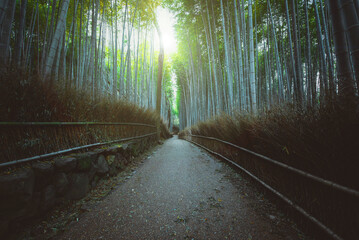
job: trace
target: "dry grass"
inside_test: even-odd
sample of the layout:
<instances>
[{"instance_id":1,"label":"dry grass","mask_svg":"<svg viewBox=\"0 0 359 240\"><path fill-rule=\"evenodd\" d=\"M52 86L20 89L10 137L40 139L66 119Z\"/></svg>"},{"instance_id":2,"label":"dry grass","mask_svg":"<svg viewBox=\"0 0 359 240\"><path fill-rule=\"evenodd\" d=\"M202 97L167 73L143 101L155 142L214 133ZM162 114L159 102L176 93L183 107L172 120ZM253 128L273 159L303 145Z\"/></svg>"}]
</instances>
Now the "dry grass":
<instances>
[{"instance_id":1,"label":"dry grass","mask_svg":"<svg viewBox=\"0 0 359 240\"><path fill-rule=\"evenodd\" d=\"M266 112L257 116L253 116L248 114L237 114L233 117L227 116L221 116L210 120L206 122L201 122L194 126L190 129L193 134L216 137L262 154L295 167L299 168L320 176L354 188L359 189L359 163L357 151L359 148L359 114L354 106L344 106L338 103L334 103L317 109L297 110L291 107L276 108ZM181 133L182 137L188 129Z\"/></svg>"},{"instance_id":2,"label":"dry grass","mask_svg":"<svg viewBox=\"0 0 359 240\"><path fill-rule=\"evenodd\" d=\"M359 147L359 114L357 104L342 104L338 102L333 102L317 109L298 110L289 106L273 109L257 116L246 114L237 114L233 116L221 116L211 120L203 122L181 132L179 136L183 138L189 134L215 137L233 143L294 167L351 188L359 190L359 160L357 151ZM304 208L346 239L351 239L359 234L358 226L359 222L359 209L356 198L331 189L320 184L316 184L304 178L255 158L232 148L214 141L193 138L191 139L213 150L222 154L235 161Z\"/></svg>"},{"instance_id":3,"label":"dry grass","mask_svg":"<svg viewBox=\"0 0 359 240\"><path fill-rule=\"evenodd\" d=\"M0 75L0 121L5 122L93 122L118 122L141 123L155 125L157 117L154 111L145 109L128 102L113 99L109 97L102 97L101 100L94 100L87 92L80 92L73 90L65 90L61 87L57 86L49 86L41 82L37 76L29 76L15 72ZM0 127L1 133L0 162L4 162L59 150L92 143L145 134L155 132L156 128L125 126L96 126L90 127L78 126L54 127L6 127ZM161 136L167 139L170 135L167 126L162 123L161 128Z\"/></svg>"}]
</instances>

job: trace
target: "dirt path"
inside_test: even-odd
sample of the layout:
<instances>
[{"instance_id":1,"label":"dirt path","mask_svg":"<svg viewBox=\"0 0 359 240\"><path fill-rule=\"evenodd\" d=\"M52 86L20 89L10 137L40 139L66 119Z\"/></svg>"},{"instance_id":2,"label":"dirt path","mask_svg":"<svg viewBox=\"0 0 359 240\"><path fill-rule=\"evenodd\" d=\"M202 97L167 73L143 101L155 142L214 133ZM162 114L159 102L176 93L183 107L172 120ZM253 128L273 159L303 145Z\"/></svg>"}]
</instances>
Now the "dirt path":
<instances>
[{"instance_id":1,"label":"dirt path","mask_svg":"<svg viewBox=\"0 0 359 240\"><path fill-rule=\"evenodd\" d=\"M66 232L57 238L59 239L215 239L300 239L304 238L289 220L276 210L274 206L245 179L228 166L188 142L178 139L174 137L163 144L148 158L126 182L120 185L106 198L101 203L91 207L89 211L80 216L78 221L71 224Z\"/></svg>"}]
</instances>

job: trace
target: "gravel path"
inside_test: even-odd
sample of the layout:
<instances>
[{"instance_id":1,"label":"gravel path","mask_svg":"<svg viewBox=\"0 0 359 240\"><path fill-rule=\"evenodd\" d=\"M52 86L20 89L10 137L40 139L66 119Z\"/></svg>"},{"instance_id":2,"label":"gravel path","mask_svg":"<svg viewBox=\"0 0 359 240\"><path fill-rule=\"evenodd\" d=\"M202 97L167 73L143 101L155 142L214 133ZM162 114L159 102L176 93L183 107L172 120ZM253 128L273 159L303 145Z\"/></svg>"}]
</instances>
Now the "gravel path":
<instances>
[{"instance_id":1,"label":"gravel path","mask_svg":"<svg viewBox=\"0 0 359 240\"><path fill-rule=\"evenodd\" d=\"M81 215L77 222L71 223L67 231L57 239L179 239L298 239L305 238L286 217L282 214L247 180L226 165L192 144L174 137L163 144L149 157L125 183L121 184L107 197L101 202L91 207L88 211Z\"/></svg>"}]
</instances>

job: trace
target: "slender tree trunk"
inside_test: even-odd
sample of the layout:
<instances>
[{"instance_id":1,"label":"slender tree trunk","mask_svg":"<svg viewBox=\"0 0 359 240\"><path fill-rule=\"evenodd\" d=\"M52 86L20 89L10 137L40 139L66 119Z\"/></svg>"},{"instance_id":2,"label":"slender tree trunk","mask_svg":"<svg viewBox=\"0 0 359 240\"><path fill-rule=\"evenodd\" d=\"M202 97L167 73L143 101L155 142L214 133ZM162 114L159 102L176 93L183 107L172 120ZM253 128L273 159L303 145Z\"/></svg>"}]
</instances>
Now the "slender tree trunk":
<instances>
[{"instance_id":1,"label":"slender tree trunk","mask_svg":"<svg viewBox=\"0 0 359 240\"><path fill-rule=\"evenodd\" d=\"M49 25L48 21L50 12L50 1L52 0L48 0L47 3L48 7L47 8L46 18L45 31L43 38L43 42L41 62L40 68L41 74L42 75L44 70L44 66L47 47L48 47L47 38L48 33Z\"/></svg>"},{"instance_id":2,"label":"slender tree trunk","mask_svg":"<svg viewBox=\"0 0 359 240\"><path fill-rule=\"evenodd\" d=\"M81 71L82 73L82 37L83 33L82 26L83 7L83 0L80 0L80 4L81 8L80 14L79 31L78 49L77 51L78 55L77 60L77 83L76 88L79 89L80 89L82 82Z\"/></svg>"},{"instance_id":3,"label":"slender tree trunk","mask_svg":"<svg viewBox=\"0 0 359 240\"><path fill-rule=\"evenodd\" d=\"M94 76L95 69L97 68L97 64L96 53L96 49L97 43L96 45L97 37L97 24L98 14L99 4L99 0L95 0L97 2L93 1L92 15L91 32L90 52L89 59L89 60L87 68L87 78L88 78L91 85L90 88L93 99L95 99L95 82L96 80Z\"/></svg>"},{"instance_id":4,"label":"slender tree trunk","mask_svg":"<svg viewBox=\"0 0 359 240\"><path fill-rule=\"evenodd\" d=\"M311 54L311 50L310 31L309 26L308 7L308 0L304 1L306 24L306 73L307 93L307 100L309 105L310 103L313 107L314 106L316 97L314 88L316 87L314 81L312 77L312 71Z\"/></svg>"},{"instance_id":5,"label":"slender tree trunk","mask_svg":"<svg viewBox=\"0 0 359 240\"><path fill-rule=\"evenodd\" d=\"M8 2L10 0L2 0L4 1L0 1L0 26L2 26L4 18L5 18L7 10Z\"/></svg>"},{"instance_id":6,"label":"slender tree trunk","mask_svg":"<svg viewBox=\"0 0 359 240\"><path fill-rule=\"evenodd\" d=\"M113 65L113 85L112 92L114 99L117 99L117 91L118 87L117 72L118 67L117 58L117 54L118 48L117 43L118 45L117 32L118 32L117 27L117 14L115 14L115 43L114 48ZM115 12L117 12L117 0L115 0Z\"/></svg>"},{"instance_id":7,"label":"slender tree trunk","mask_svg":"<svg viewBox=\"0 0 359 240\"><path fill-rule=\"evenodd\" d=\"M327 20L324 13L322 1L319 1L321 10L321 14L323 21L323 26L325 38L325 43L324 43L328 65L328 71L329 89L329 93L330 95L334 95L335 88L334 85L334 71L332 58L331 51L329 43L329 36L327 26Z\"/></svg>"},{"instance_id":8,"label":"slender tree trunk","mask_svg":"<svg viewBox=\"0 0 359 240\"><path fill-rule=\"evenodd\" d=\"M208 1L207 3L207 16L209 33L210 37L211 49L212 51L211 58L213 66L213 74L215 86L216 105L215 107L216 111L217 114L218 112L220 109L221 104L220 97L217 75L217 70L216 66L215 53L214 47L212 34L210 16L209 17L209 12Z\"/></svg>"},{"instance_id":9,"label":"slender tree trunk","mask_svg":"<svg viewBox=\"0 0 359 240\"><path fill-rule=\"evenodd\" d=\"M82 90L84 90L88 87L89 81L86 76L88 64L89 52L89 46L88 42L89 38L88 35L89 27L90 11L88 11L87 19L86 24L84 29L86 30L84 36L85 38L82 51L82 68L81 70Z\"/></svg>"},{"instance_id":10,"label":"slender tree trunk","mask_svg":"<svg viewBox=\"0 0 359 240\"><path fill-rule=\"evenodd\" d=\"M325 55L322 37L322 33L320 21L317 4L317 0L313 0L315 12L315 16L317 29L317 36L320 54L320 58L322 69L321 67L321 71L323 75L323 80L324 94L322 90L321 92L322 97L324 95L328 92L328 86L327 65L325 59Z\"/></svg>"},{"instance_id":11,"label":"slender tree trunk","mask_svg":"<svg viewBox=\"0 0 359 240\"><path fill-rule=\"evenodd\" d=\"M270 1L268 0L268 3L269 13L272 25L272 30L273 34L275 51L276 61L277 70L278 80L278 93L279 101L282 101L283 99L283 84L282 69L279 55L278 50L278 46L276 36L275 27L272 14L271 11Z\"/></svg>"},{"instance_id":12,"label":"slender tree trunk","mask_svg":"<svg viewBox=\"0 0 359 240\"><path fill-rule=\"evenodd\" d=\"M44 73L44 78L48 77L51 72L51 68L52 68L56 52L57 48L58 50L60 40L63 35L65 31L66 25L66 18L70 0L63 0L63 1L59 18L56 28L54 36L51 42L50 49L48 54L46 58Z\"/></svg>"},{"instance_id":13,"label":"slender tree trunk","mask_svg":"<svg viewBox=\"0 0 359 240\"><path fill-rule=\"evenodd\" d=\"M135 68L134 85L134 102L136 105L138 101L137 97L138 91L138 67L139 63L140 47L140 41L141 31L140 27L139 27L137 43L136 57L135 64ZM141 22L141 16L139 16L139 26Z\"/></svg>"},{"instance_id":14,"label":"slender tree trunk","mask_svg":"<svg viewBox=\"0 0 359 240\"><path fill-rule=\"evenodd\" d=\"M250 69L249 74L250 90L250 94L252 101L251 108L251 112L256 112L257 110L257 103L256 98L257 100L256 89L255 71L254 56L254 49L253 30L252 10L252 1L248 0L248 14L249 30L248 28L249 34L249 56L250 62L249 60Z\"/></svg>"},{"instance_id":15,"label":"slender tree trunk","mask_svg":"<svg viewBox=\"0 0 359 240\"><path fill-rule=\"evenodd\" d=\"M54 60L53 66L51 70L52 70L51 79L51 84L53 81L58 82L59 78L59 73L60 61L63 55L63 47L64 43L65 33L63 33L63 35L60 39L59 43Z\"/></svg>"},{"instance_id":16,"label":"slender tree trunk","mask_svg":"<svg viewBox=\"0 0 359 240\"><path fill-rule=\"evenodd\" d=\"M298 59L295 60L294 54L293 51L293 47L291 33L291 25L289 17L288 2L287 0L286 1L285 3L286 7L287 27L289 42L290 53L292 72L293 72L292 77L293 75L294 89L294 94L295 102L296 104L300 104L301 100L300 93L299 81L302 80L298 78L296 63L298 63ZM291 16L293 16L292 21L295 20L294 14ZM295 22L293 22L293 25L295 25Z\"/></svg>"},{"instance_id":17,"label":"slender tree trunk","mask_svg":"<svg viewBox=\"0 0 359 240\"><path fill-rule=\"evenodd\" d=\"M27 67L31 65L31 63L30 65L31 60L30 56L32 47L32 42L33 34L35 26L36 21L35 20L38 13L37 9L39 8L35 7L35 10L33 10L30 23L30 27L29 37L27 38L25 54L25 62L24 60L25 69L27 68L29 72L31 68L32 67Z\"/></svg>"},{"instance_id":18,"label":"slender tree trunk","mask_svg":"<svg viewBox=\"0 0 359 240\"><path fill-rule=\"evenodd\" d=\"M341 14L339 4L337 0L329 0L330 12L331 12L333 28L335 52L337 60L337 70L339 85L338 84L339 95L343 97L349 97L354 96L354 91L352 73L350 67L350 63L348 50L348 46L346 43L345 35L344 18Z\"/></svg>"},{"instance_id":19,"label":"slender tree trunk","mask_svg":"<svg viewBox=\"0 0 359 240\"><path fill-rule=\"evenodd\" d=\"M10 43L10 39L12 30L13 22L15 11L16 1L12 0L10 0L7 5L3 19L0 30L0 68L4 67L9 64Z\"/></svg>"},{"instance_id":20,"label":"slender tree trunk","mask_svg":"<svg viewBox=\"0 0 359 240\"><path fill-rule=\"evenodd\" d=\"M73 16L71 25L67 39L67 40L64 47L65 57L67 53L69 48L70 48L70 39L72 40L71 43L71 50L70 55L71 53L69 68L70 66L69 72L69 76L68 74L66 79L66 73L64 73L65 83L65 88L69 88L71 86L73 79L71 74L72 70L71 62L73 61L73 55L75 47L75 43L74 39L76 24L76 16L77 8L79 0L76 0L75 2L74 0ZM65 63L63 64L66 64L66 56L64 59Z\"/></svg>"},{"instance_id":21,"label":"slender tree trunk","mask_svg":"<svg viewBox=\"0 0 359 240\"><path fill-rule=\"evenodd\" d=\"M222 71L220 55L218 43L218 37L216 29L217 29L215 21L215 17L213 4L212 2L211 8L213 16L212 20L213 24L213 28L214 38L213 36L214 42L214 50L215 58L217 62L218 89L219 99L219 101L220 99L218 112L225 111L228 109L227 106L226 91L224 79L224 75Z\"/></svg>"},{"instance_id":22,"label":"slender tree trunk","mask_svg":"<svg viewBox=\"0 0 359 240\"><path fill-rule=\"evenodd\" d=\"M340 19L342 19L342 23L346 32L348 40L349 45L349 49L353 63L354 67L355 75L356 82L359 89L359 18L357 10L356 12L356 7L352 0L337 0L340 13Z\"/></svg>"},{"instance_id":23,"label":"slender tree trunk","mask_svg":"<svg viewBox=\"0 0 359 240\"><path fill-rule=\"evenodd\" d=\"M359 16L359 0L353 0L355 7L357 15Z\"/></svg>"},{"instance_id":24,"label":"slender tree trunk","mask_svg":"<svg viewBox=\"0 0 359 240\"><path fill-rule=\"evenodd\" d=\"M238 64L239 74L238 85L238 89L240 104L240 108L242 111L243 107L244 100L242 86L243 88L243 69L242 50L242 41L240 31L240 26L239 21L240 19L238 15L237 5L236 4L237 0L234 0L235 19L236 27L237 42L237 46Z\"/></svg>"},{"instance_id":25,"label":"slender tree trunk","mask_svg":"<svg viewBox=\"0 0 359 240\"><path fill-rule=\"evenodd\" d=\"M143 100L145 99L144 96L144 94L142 94L144 89L144 84L146 80L146 75L145 77L146 69L146 56L147 48L146 43L147 45L147 39L148 29L146 28L145 36L144 41L144 48L143 59L142 66L141 81L140 94L140 106L144 106Z\"/></svg>"},{"instance_id":26,"label":"slender tree trunk","mask_svg":"<svg viewBox=\"0 0 359 240\"><path fill-rule=\"evenodd\" d=\"M128 0L126 0L125 15L124 13L123 22L123 30L122 35L121 52L120 73L119 88L119 92L120 98L122 98L124 94L124 64L125 66L124 58L124 54L125 36L125 29L127 17L128 11Z\"/></svg>"},{"instance_id":27,"label":"slender tree trunk","mask_svg":"<svg viewBox=\"0 0 359 240\"><path fill-rule=\"evenodd\" d=\"M224 42L225 48L225 56L227 75L227 79L229 98L228 106L229 114L232 110L233 96L233 81L232 76L233 78L232 72L230 66L229 53L227 36L226 31L224 10L223 6L223 2L224 1L220 0L221 6L222 19L223 35Z\"/></svg>"},{"instance_id":28,"label":"slender tree trunk","mask_svg":"<svg viewBox=\"0 0 359 240\"><path fill-rule=\"evenodd\" d=\"M20 22L18 32L14 49L14 55L13 62L16 67L20 67L21 65L21 53L23 49L24 41L24 37L25 26L26 14L27 0L22 0L21 3L20 18Z\"/></svg>"},{"instance_id":29,"label":"slender tree trunk","mask_svg":"<svg viewBox=\"0 0 359 240\"><path fill-rule=\"evenodd\" d=\"M44 48L42 67L41 65L42 72L42 75L44 75L45 68L46 64L46 61L48 53L50 50L54 32L55 19L56 11L56 6L57 0L53 0L51 10L52 8L51 15L51 21L49 29L48 27L49 35L47 39L45 35L46 41L46 48Z\"/></svg>"}]
</instances>

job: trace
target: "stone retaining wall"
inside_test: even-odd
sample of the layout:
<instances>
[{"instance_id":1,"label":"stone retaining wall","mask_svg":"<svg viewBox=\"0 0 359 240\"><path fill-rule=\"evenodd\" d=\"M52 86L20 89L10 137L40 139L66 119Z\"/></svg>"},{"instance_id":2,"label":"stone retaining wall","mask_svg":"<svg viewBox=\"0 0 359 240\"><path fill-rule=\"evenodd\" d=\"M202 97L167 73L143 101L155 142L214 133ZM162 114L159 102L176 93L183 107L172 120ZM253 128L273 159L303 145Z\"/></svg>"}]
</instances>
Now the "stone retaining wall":
<instances>
[{"instance_id":1,"label":"stone retaining wall","mask_svg":"<svg viewBox=\"0 0 359 240\"><path fill-rule=\"evenodd\" d=\"M155 143L155 137L149 137L133 142L115 145L94 150L89 152L72 154L46 161L36 162L10 172L0 174L0 237L10 230L15 231L14 227L19 222L39 216L49 210L57 204L61 204L65 200L77 200L83 198L91 188L95 187L100 179L105 177L114 176L119 172L136 156L140 154L149 147L151 143Z\"/></svg>"}]
</instances>

